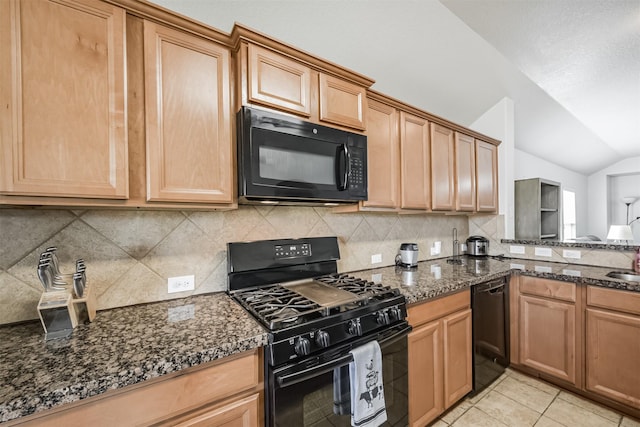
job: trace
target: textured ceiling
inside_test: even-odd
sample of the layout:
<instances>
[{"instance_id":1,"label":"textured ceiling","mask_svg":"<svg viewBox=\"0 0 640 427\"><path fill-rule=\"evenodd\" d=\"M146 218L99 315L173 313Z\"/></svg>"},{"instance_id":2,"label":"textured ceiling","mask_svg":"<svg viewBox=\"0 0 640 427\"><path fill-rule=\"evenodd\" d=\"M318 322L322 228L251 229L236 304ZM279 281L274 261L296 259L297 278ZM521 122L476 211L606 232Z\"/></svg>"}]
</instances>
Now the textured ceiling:
<instances>
[{"instance_id":1,"label":"textured ceiling","mask_svg":"<svg viewBox=\"0 0 640 427\"><path fill-rule=\"evenodd\" d=\"M546 0L524 1L490 0L440 0L443 4L479 35L492 45L521 71L595 135L593 139L586 141L573 137L570 128L571 117L563 117L561 111L537 117L542 133L535 130L536 121L521 117L516 119L516 147L530 153L582 173L588 174L615 161L640 155L640 0ZM560 158L553 148L557 138L545 138L545 132L553 132L553 127L566 136L562 144L571 148L577 155L570 159ZM522 98L516 100L516 117L518 102L525 111L535 100ZM525 134L522 127L529 129Z\"/></svg>"}]
</instances>

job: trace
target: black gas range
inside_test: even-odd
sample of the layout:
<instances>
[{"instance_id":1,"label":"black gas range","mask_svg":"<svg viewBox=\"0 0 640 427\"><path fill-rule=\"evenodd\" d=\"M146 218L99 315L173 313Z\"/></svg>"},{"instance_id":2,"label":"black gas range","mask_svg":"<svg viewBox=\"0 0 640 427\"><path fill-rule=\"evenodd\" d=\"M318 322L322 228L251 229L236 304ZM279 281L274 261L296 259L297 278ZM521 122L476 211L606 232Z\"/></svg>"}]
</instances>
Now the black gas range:
<instances>
[{"instance_id":1,"label":"black gas range","mask_svg":"<svg viewBox=\"0 0 640 427\"><path fill-rule=\"evenodd\" d=\"M322 415L334 425L349 425L349 417L345 417L343 404L340 410L333 407L332 399L327 399L327 393L336 386L335 376L349 366L351 349L372 340L379 341L384 357L393 362L394 367L384 378L390 382L389 394L405 389L404 396L389 400L390 421L386 425L397 425L392 421L396 417L400 425L406 425L406 336L411 329L406 320L406 300L397 289L337 272L337 261L340 257L337 237L315 238L270 240L228 243L228 293L269 331L269 344L265 349L266 425L311 425L318 414L317 410L305 409L304 399L317 400L312 407L326 407ZM323 394L317 395L318 390L324 390Z\"/></svg>"}]
</instances>

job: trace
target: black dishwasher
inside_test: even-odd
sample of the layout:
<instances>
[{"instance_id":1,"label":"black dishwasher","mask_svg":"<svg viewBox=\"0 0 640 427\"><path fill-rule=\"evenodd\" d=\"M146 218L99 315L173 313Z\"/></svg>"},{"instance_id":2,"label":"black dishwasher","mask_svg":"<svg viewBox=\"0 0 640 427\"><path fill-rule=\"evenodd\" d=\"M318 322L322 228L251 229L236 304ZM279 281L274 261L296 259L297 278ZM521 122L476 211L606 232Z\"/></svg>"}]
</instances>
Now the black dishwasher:
<instances>
[{"instance_id":1,"label":"black dishwasher","mask_svg":"<svg viewBox=\"0 0 640 427\"><path fill-rule=\"evenodd\" d=\"M473 375L473 394L478 393L498 378L509 364L509 297L507 277L478 284L472 287L473 339L474 358Z\"/></svg>"}]
</instances>

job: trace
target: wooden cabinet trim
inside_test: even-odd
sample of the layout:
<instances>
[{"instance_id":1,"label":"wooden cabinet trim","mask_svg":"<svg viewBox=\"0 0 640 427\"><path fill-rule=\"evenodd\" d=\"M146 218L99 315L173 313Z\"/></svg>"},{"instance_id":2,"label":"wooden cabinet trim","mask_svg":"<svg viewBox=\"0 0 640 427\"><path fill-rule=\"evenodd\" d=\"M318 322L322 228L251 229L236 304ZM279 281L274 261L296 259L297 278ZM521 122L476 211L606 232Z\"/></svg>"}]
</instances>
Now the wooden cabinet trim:
<instances>
[{"instance_id":1,"label":"wooden cabinet trim","mask_svg":"<svg viewBox=\"0 0 640 427\"><path fill-rule=\"evenodd\" d=\"M529 276L520 276L520 282L519 289L521 293L551 298L565 301L576 302L576 291L577 287L575 283L541 278Z\"/></svg>"},{"instance_id":2,"label":"wooden cabinet trim","mask_svg":"<svg viewBox=\"0 0 640 427\"><path fill-rule=\"evenodd\" d=\"M470 289L466 289L455 293L446 295L436 299L421 303L411 305L408 309L408 321L414 328L423 324L443 317L454 312L466 309L470 307Z\"/></svg>"},{"instance_id":3,"label":"wooden cabinet trim","mask_svg":"<svg viewBox=\"0 0 640 427\"><path fill-rule=\"evenodd\" d=\"M611 309L633 314L640 315L640 293L620 290L608 289L596 286L587 286L587 305Z\"/></svg>"}]
</instances>

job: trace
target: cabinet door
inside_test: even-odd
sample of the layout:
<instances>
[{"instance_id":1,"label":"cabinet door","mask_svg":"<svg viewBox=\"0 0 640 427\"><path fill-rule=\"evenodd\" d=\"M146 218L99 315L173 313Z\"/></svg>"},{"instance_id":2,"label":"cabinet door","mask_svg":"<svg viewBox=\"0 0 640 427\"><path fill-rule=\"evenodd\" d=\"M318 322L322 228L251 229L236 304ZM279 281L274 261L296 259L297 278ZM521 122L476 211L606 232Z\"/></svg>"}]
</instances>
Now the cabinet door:
<instances>
[{"instance_id":1,"label":"cabinet door","mask_svg":"<svg viewBox=\"0 0 640 427\"><path fill-rule=\"evenodd\" d=\"M586 314L586 389L635 408L640 407L640 317L632 315L588 308Z\"/></svg>"},{"instance_id":2,"label":"cabinet door","mask_svg":"<svg viewBox=\"0 0 640 427\"><path fill-rule=\"evenodd\" d=\"M368 165L368 200L363 202L364 207L379 207L394 208L398 207L398 203L400 172L400 167L399 163L400 151L398 135L398 114L395 108L373 100L369 100L368 105L367 145Z\"/></svg>"},{"instance_id":3,"label":"cabinet door","mask_svg":"<svg viewBox=\"0 0 640 427\"><path fill-rule=\"evenodd\" d=\"M293 60L269 50L250 44L248 48L248 95L250 101L273 107L307 117L311 115L311 69Z\"/></svg>"},{"instance_id":4,"label":"cabinet door","mask_svg":"<svg viewBox=\"0 0 640 427\"><path fill-rule=\"evenodd\" d=\"M366 94L365 88L325 74L319 74L320 120L326 122L350 127L361 130L365 129Z\"/></svg>"},{"instance_id":5,"label":"cabinet door","mask_svg":"<svg viewBox=\"0 0 640 427\"><path fill-rule=\"evenodd\" d=\"M124 199L128 196L127 139L126 134L124 42L125 38L125 10L96 0L32 1L2 0L0 6L0 101L3 106L0 115L0 190L3 194L95 198Z\"/></svg>"},{"instance_id":6,"label":"cabinet door","mask_svg":"<svg viewBox=\"0 0 640 427\"><path fill-rule=\"evenodd\" d=\"M443 348L444 374L444 409L450 407L471 391L473 386L472 357L473 352L472 345L472 313L470 308L461 312L450 315L443 319L443 335L444 339Z\"/></svg>"},{"instance_id":7,"label":"cabinet door","mask_svg":"<svg viewBox=\"0 0 640 427\"><path fill-rule=\"evenodd\" d=\"M430 186L429 123L424 119L401 111L400 119L401 175L401 208L429 210Z\"/></svg>"},{"instance_id":8,"label":"cabinet door","mask_svg":"<svg viewBox=\"0 0 640 427\"><path fill-rule=\"evenodd\" d=\"M476 203L476 211L481 212L498 212L498 147L480 140L475 140L476 150L476 184L477 188Z\"/></svg>"},{"instance_id":9,"label":"cabinet door","mask_svg":"<svg viewBox=\"0 0 640 427\"><path fill-rule=\"evenodd\" d=\"M147 160L147 200L151 201L228 203L232 201L233 166L230 106L230 73L229 50L212 42L146 21L144 25L144 56L145 78Z\"/></svg>"},{"instance_id":10,"label":"cabinet door","mask_svg":"<svg viewBox=\"0 0 640 427\"><path fill-rule=\"evenodd\" d=\"M576 385L576 333L575 304L521 295L519 299L519 344L519 351L520 363Z\"/></svg>"},{"instance_id":11,"label":"cabinet door","mask_svg":"<svg viewBox=\"0 0 640 427\"><path fill-rule=\"evenodd\" d=\"M442 390L443 384L442 370L443 366L441 346L441 322L438 320L416 328L408 335L409 395L409 425L413 427L424 426L437 417L444 410Z\"/></svg>"},{"instance_id":12,"label":"cabinet door","mask_svg":"<svg viewBox=\"0 0 640 427\"><path fill-rule=\"evenodd\" d=\"M476 207L476 183L475 160L475 141L473 137L455 132L455 198L457 211L474 211Z\"/></svg>"},{"instance_id":13,"label":"cabinet door","mask_svg":"<svg viewBox=\"0 0 640 427\"><path fill-rule=\"evenodd\" d=\"M452 211L455 209L454 191L454 160L455 156L454 147L454 132L449 129L432 122L431 127L431 206L432 210L439 210Z\"/></svg>"},{"instance_id":14,"label":"cabinet door","mask_svg":"<svg viewBox=\"0 0 640 427\"><path fill-rule=\"evenodd\" d=\"M170 424L176 427L253 427L258 426L259 398L259 394L256 393L246 398L235 401L221 407L204 411L200 411L196 414L192 414L180 421Z\"/></svg>"}]
</instances>

